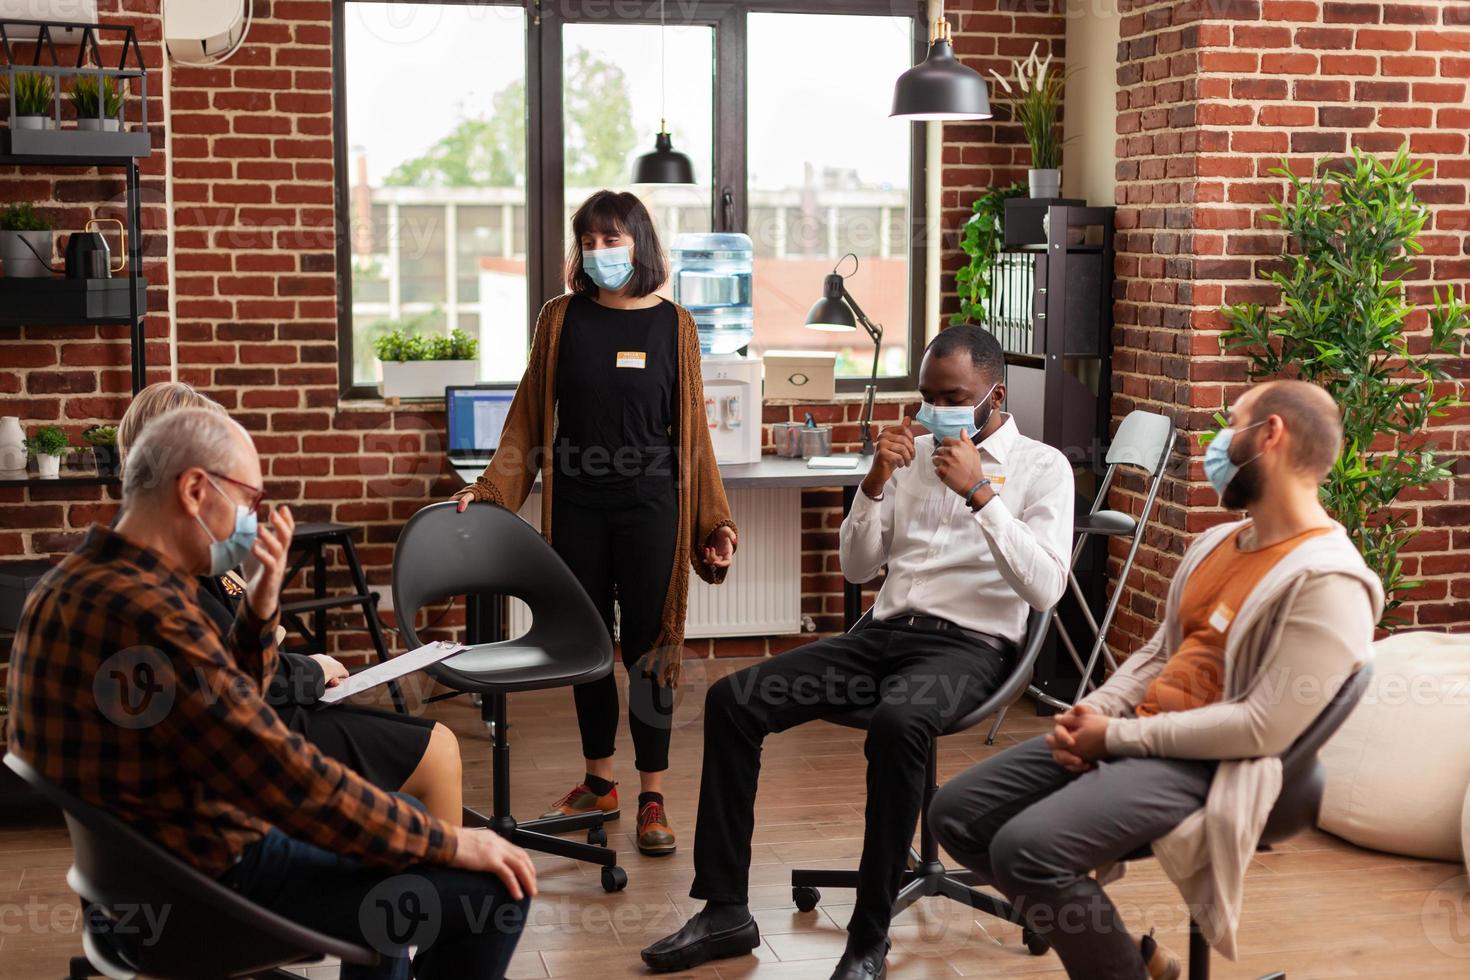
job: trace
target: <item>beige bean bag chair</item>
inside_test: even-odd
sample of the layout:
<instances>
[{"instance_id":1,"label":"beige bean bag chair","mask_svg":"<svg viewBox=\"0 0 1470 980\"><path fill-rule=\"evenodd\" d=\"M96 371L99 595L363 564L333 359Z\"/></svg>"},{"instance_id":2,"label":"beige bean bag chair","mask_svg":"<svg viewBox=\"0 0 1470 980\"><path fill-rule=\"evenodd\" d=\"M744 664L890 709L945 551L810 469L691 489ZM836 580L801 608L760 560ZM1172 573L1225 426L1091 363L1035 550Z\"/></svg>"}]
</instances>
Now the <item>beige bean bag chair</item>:
<instances>
[{"instance_id":1,"label":"beige bean bag chair","mask_svg":"<svg viewBox=\"0 0 1470 980\"><path fill-rule=\"evenodd\" d=\"M1318 826L1357 845L1393 853L1458 862L1470 851L1470 696L1470 635L1411 632L1396 634L1375 644L1374 677L1361 703L1321 752L1327 779Z\"/></svg>"}]
</instances>

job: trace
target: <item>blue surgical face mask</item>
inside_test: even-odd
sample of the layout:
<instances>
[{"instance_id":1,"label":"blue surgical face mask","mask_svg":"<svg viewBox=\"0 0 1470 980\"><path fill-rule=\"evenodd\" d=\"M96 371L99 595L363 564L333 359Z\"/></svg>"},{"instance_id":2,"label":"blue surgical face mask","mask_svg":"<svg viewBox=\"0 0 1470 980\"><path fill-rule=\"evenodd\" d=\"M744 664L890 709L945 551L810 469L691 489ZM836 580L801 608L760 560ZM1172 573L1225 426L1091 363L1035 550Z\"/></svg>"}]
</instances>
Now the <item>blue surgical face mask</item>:
<instances>
[{"instance_id":1,"label":"blue surgical face mask","mask_svg":"<svg viewBox=\"0 0 1470 980\"><path fill-rule=\"evenodd\" d=\"M218 576L240 565L250 553L257 538L258 520L255 511L243 504L236 504L236 517L234 531L223 540L214 540L213 535L199 514L196 518L210 539L210 576ZM223 496L230 499L210 478L210 485Z\"/></svg>"},{"instance_id":2,"label":"blue surgical face mask","mask_svg":"<svg viewBox=\"0 0 1470 980\"><path fill-rule=\"evenodd\" d=\"M616 292L624 287L633 276L634 268L628 246L618 246L599 249L583 251L582 267L584 271L600 289Z\"/></svg>"},{"instance_id":3,"label":"blue surgical face mask","mask_svg":"<svg viewBox=\"0 0 1470 980\"><path fill-rule=\"evenodd\" d=\"M1228 427L1221 429L1207 446L1203 462L1205 474L1214 489L1223 499L1226 489L1241 469L1261 456L1259 452L1248 459L1237 464L1230 458L1229 449L1235 435L1262 424L1263 420L1238 430Z\"/></svg>"},{"instance_id":4,"label":"blue surgical face mask","mask_svg":"<svg viewBox=\"0 0 1470 980\"><path fill-rule=\"evenodd\" d=\"M933 434L937 445L947 438L959 438L962 429L973 435L984 428L990 418L990 409L986 413L985 418L977 422L976 411L980 405L988 405L991 395L997 386L997 381L976 406L937 406L925 401L915 417L915 421Z\"/></svg>"}]
</instances>

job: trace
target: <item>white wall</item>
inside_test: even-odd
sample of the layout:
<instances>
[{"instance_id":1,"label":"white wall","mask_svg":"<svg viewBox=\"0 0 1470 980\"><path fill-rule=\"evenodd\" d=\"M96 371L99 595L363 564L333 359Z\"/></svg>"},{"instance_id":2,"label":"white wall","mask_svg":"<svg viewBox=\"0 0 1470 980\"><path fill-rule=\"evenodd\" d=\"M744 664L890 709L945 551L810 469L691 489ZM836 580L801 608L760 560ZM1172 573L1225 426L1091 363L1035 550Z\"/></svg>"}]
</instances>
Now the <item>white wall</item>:
<instances>
[{"instance_id":1,"label":"white wall","mask_svg":"<svg viewBox=\"0 0 1470 980\"><path fill-rule=\"evenodd\" d=\"M1068 0L1066 7L1066 66L1073 74L1065 91L1064 114L1063 197L1084 199L1093 206L1109 206L1115 204L1116 132L1116 52L1120 37L1121 16L1117 0Z\"/></svg>"}]
</instances>

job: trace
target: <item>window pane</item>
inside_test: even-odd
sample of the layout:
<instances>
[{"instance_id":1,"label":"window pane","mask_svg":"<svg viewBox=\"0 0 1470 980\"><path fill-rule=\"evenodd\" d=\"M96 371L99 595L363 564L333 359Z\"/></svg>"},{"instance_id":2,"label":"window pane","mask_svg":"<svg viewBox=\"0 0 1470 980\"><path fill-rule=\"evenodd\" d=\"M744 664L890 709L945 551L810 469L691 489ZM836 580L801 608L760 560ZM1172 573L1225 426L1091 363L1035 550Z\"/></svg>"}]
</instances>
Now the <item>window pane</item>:
<instances>
[{"instance_id":1,"label":"window pane","mask_svg":"<svg viewBox=\"0 0 1470 980\"><path fill-rule=\"evenodd\" d=\"M379 376L371 339L396 323L432 333L458 327L480 340L482 380L516 380L524 369L527 351L525 67L526 19L521 7L450 3L352 2L345 11L346 106L351 188L353 383L374 384Z\"/></svg>"},{"instance_id":2,"label":"window pane","mask_svg":"<svg viewBox=\"0 0 1470 980\"><path fill-rule=\"evenodd\" d=\"M679 232L709 231L711 227L714 41L714 28L700 25L670 25L665 30L668 87L665 99L660 69L660 28L656 25L597 23L567 23L563 35L564 54L563 75L566 210L561 235L569 235L571 213L592 193L603 188L636 193L650 211L665 250ZM690 157L697 183L690 185L632 185L631 180L635 158L654 149L662 105L674 149Z\"/></svg>"},{"instance_id":3,"label":"window pane","mask_svg":"<svg viewBox=\"0 0 1470 980\"><path fill-rule=\"evenodd\" d=\"M847 281L849 291L872 320L885 326L881 375L902 375L909 372L910 210L911 123L888 118L894 79L913 64L913 19L906 17L753 13L748 16L748 105L749 231L755 243L755 349L837 349L839 377L866 377L871 369L872 347L864 333L824 333L803 328L808 309L821 295L824 277L848 251L860 256L859 272ZM812 43L843 56L811 59Z\"/></svg>"}]
</instances>

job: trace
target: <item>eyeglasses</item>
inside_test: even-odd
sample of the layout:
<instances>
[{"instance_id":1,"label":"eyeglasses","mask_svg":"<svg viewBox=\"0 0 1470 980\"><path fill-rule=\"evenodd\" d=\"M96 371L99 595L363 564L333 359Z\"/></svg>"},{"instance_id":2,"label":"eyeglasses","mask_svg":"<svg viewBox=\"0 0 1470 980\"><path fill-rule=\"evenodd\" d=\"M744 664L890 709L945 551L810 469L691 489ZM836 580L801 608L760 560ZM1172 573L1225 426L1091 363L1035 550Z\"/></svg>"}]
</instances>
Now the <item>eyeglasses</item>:
<instances>
[{"instance_id":1,"label":"eyeglasses","mask_svg":"<svg viewBox=\"0 0 1470 980\"><path fill-rule=\"evenodd\" d=\"M258 509L265 495L264 487L256 487L215 471L205 471L211 476L225 481L249 493L251 498L245 504L252 512Z\"/></svg>"}]
</instances>

